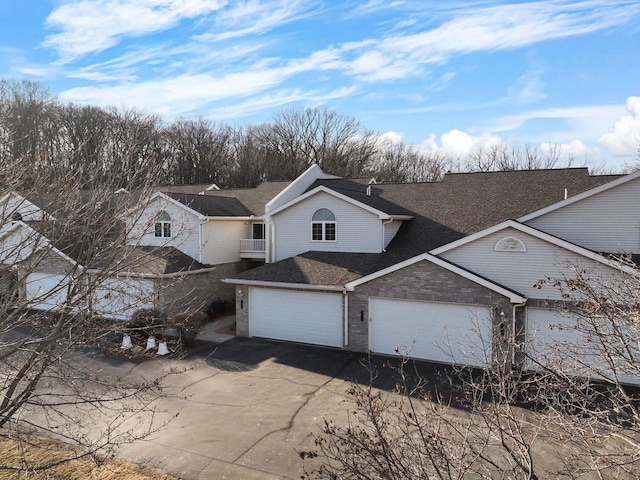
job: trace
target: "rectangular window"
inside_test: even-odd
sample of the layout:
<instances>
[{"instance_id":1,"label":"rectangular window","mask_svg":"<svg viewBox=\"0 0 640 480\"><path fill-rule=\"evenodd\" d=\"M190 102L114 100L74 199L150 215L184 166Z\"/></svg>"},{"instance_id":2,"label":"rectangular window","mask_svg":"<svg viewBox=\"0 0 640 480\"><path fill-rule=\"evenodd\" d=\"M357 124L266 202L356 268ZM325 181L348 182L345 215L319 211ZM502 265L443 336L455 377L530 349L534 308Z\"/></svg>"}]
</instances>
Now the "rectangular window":
<instances>
[{"instance_id":1,"label":"rectangular window","mask_svg":"<svg viewBox=\"0 0 640 480\"><path fill-rule=\"evenodd\" d=\"M335 241L336 239L336 224L334 223L325 223L325 237L324 239L328 241Z\"/></svg>"},{"instance_id":2,"label":"rectangular window","mask_svg":"<svg viewBox=\"0 0 640 480\"><path fill-rule=\"evenodd\" d=\"M321 223L313 223L312 226L312 240L316 241L320 241L323 240L323 224Z\"/></svg>"},{"instance_id":3,"label":"rectangular window","mask_svg":"<svg viewBox=\"0 0 640 480\"><path fill-rule=\"evenodd\" d=\"M154 236L157 238L167 238L171 237L171 223L169 222L159 221L154 224Z\"/></svg>"},{"instance_id":4,"label":"rectangular window","mask_svg":"<svg viewBox=\"0 0 640 480\"><path fill-rule=\"evenodd\" d=\"M252 238L255 239L264 239L265 237L265 225L260 223L254 223L252 229Z\"/></svg>"}]
</instances>

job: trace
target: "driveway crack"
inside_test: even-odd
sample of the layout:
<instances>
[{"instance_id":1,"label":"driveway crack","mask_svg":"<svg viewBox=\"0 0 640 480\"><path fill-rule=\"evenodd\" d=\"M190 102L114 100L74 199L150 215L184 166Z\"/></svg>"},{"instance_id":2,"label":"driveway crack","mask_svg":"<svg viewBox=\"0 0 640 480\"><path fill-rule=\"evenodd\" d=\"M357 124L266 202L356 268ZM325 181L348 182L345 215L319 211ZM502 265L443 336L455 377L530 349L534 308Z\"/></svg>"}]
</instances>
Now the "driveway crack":
<instances>
[{"instance_id":1,"label":"driveway crack","mask_svg":"<svg viewBox=\"0 0 640 480\"><path fill-rule=\"evenodd\" d=\"M258 439L235 459L231 463L235 464L243 457L264 440L274 434L286 431L290 431L295 423L296 418L299 414L309 403L316 395L321 390L332 381L340 376L356 356L351 355L347 360L334 375L318 386L312 391L304 395L305 399L299 407L293 413L287 425L267 433Z\"/></svg>"}]
</instances>

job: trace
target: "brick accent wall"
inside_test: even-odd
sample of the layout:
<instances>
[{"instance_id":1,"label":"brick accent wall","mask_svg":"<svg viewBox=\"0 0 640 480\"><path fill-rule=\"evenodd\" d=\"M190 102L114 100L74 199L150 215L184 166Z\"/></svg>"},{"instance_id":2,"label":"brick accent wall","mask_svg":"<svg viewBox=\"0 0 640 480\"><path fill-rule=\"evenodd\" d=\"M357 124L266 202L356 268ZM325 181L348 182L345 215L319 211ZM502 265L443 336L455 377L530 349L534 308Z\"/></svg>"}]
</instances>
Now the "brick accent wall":
<instances>
[{"instance_id":1,"label":"brick accent wall","mask_svg":"<svg viewBox=\"0 0 640 480\"><path fill-rule=\"evenodd\" d=\"M345 349L361 352L367 352L369 348L368 342L369 312L369 297L381 297L414 300L459 303L465 304L484 305L494 308L496 312L504 311L505 326L504 333L509 334L511 327L511 305L509 299L489 289L425 260L394 272L357 287L355 292L349 294L349 339ZM498 337L501 331L499 315L494 315L494 336L497 346L501 344ZM494 355L500 360L508 358L509 353L502 348L494 348Z\"/></svg>"},{"instance_id":2,"label":"brick accent wall","mask_svg":"<svg viewBox=\"0 0 640 480\"><path fill-rule=\"evenodd\" d=\"M227 278L243 271L253 268L258 264L249 260L241 260L243 261L217 265L197 273L174 277L166 277L156 280L156 290L158 294L158 306L168 315L190 309L203 309L208 307L214 300L221 299L228 305L233 305L235 301L235 289L233 284L222 283L222 279Z\"/></svg>"}]
</instances>

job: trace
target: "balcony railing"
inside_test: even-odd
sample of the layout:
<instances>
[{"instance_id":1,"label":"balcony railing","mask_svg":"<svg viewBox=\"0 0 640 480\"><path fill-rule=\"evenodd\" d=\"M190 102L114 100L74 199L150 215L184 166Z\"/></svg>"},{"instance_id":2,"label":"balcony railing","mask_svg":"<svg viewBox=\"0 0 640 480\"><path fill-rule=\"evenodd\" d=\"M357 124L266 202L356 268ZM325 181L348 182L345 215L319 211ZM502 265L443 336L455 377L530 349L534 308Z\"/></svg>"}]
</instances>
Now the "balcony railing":
<instances>
[{"instance_id":1,"label":"balcony railing","mask_svg":"<svg viewBox=\"0 0 640 480\"><path fill-rule=\"evenodd\" d=\"M240 239L240 254L242 258L250 258L265 259L266 239Z\"/></svg>"}]
</instances>

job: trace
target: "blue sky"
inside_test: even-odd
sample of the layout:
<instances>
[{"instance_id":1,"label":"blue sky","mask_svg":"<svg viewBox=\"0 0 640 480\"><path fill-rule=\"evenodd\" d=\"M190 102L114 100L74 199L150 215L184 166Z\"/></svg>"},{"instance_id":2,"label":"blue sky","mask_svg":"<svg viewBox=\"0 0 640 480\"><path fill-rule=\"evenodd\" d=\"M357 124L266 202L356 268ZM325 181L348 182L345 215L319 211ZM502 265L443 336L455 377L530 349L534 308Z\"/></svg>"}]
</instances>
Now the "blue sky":
<instances>
[{"instance_id":1,"label":"blue sky","mask_svg":"<svg viewBox=\"0 0 640 480\"><path fill-rule=\"evenodd\" d=\"M327 106L392 139L401 139L422 149L461 153L496 143L529 144L545 149L552 143L580 164L602 165L614 171L634 160L640 144L640 2L619 0L530 2L393 0L345 1L287 0L0 0L0 76L41 81L63 100L103 106L134 107L166 118L201 115L233 125L264 122L283 109Z\"/></svg>"}]
</instances>

